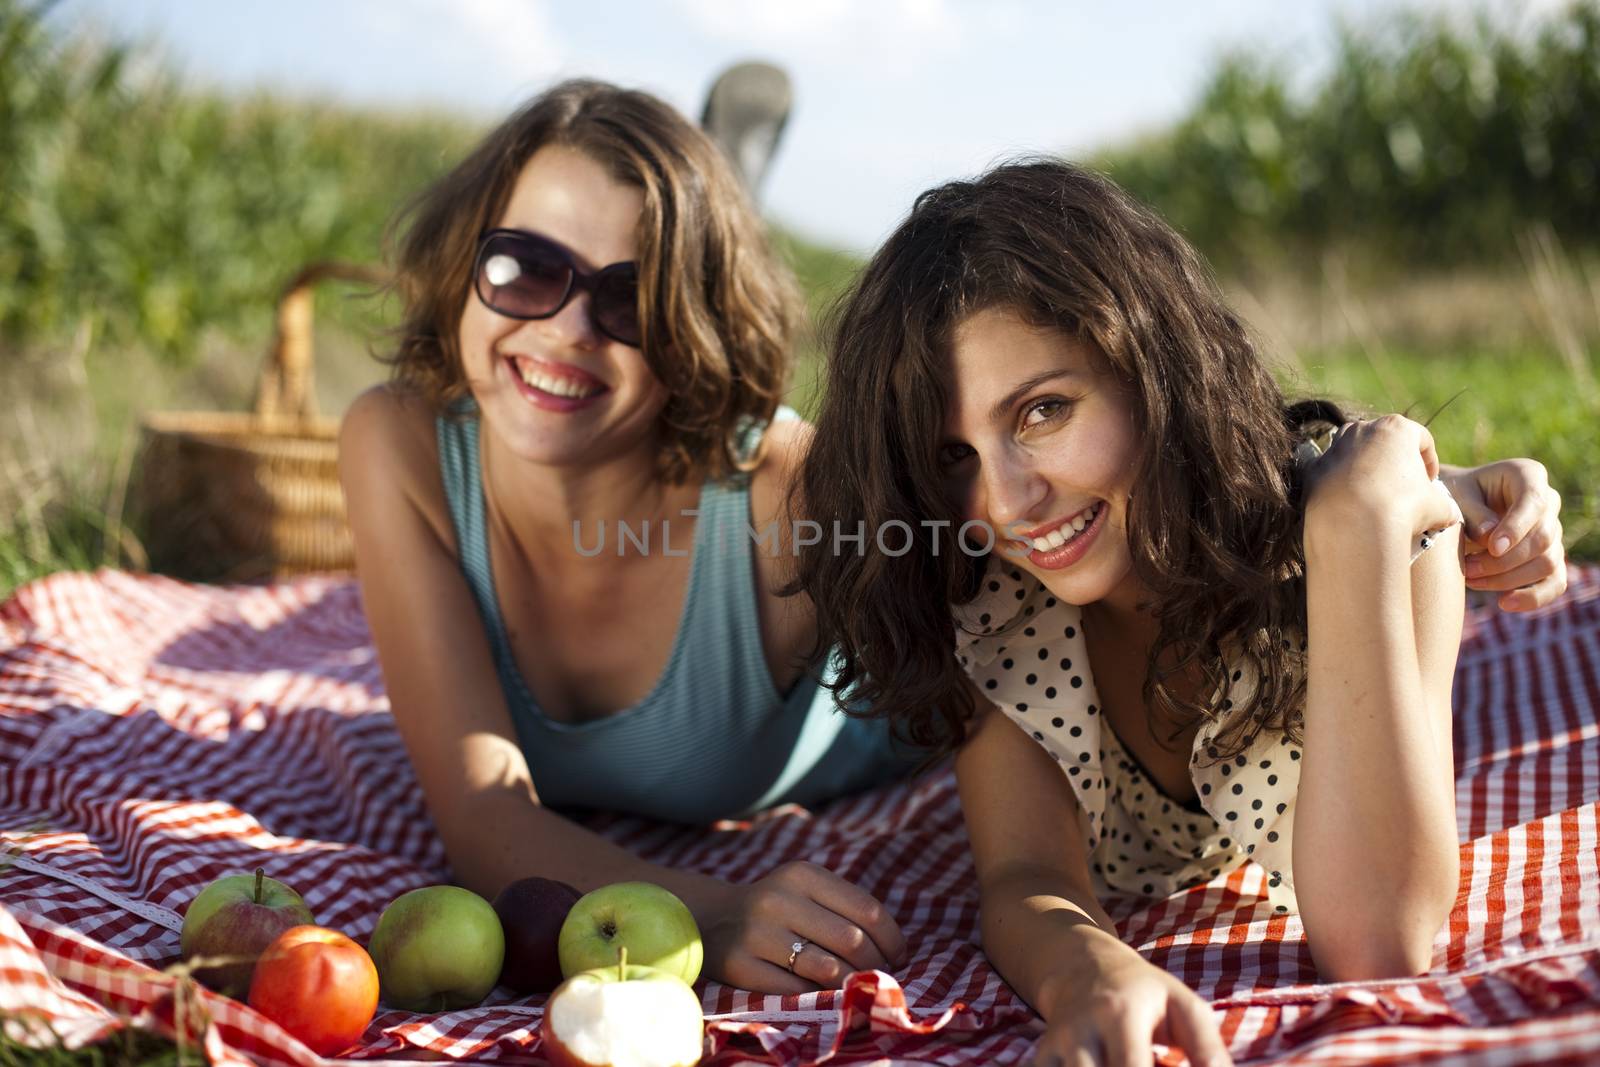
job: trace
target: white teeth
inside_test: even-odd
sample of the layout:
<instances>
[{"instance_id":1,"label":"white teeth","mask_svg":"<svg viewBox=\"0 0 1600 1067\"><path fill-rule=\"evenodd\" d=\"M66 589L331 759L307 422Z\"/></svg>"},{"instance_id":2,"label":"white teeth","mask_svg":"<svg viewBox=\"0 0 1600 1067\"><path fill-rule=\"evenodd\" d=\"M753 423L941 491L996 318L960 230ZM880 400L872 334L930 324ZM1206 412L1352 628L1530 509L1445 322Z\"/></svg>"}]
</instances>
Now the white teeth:
<instances>
[{"instance_id":1,"label":"white teeth","mask_svg":"<svg viewBox=\"0 0 1600 1067\"><path fill-rule=\"evenodd\" d=\"M1036 551L1047 552L1061 547L1080 533L1093 521L1101 505L1097 502L1043 537L1025 540Z\"/></svg>"},{"instance_id":2,"label":"white teeth","mask_svg":"<svg viewBox=\"0 0 1600 1067\"><path fill-rule=\"evenodd\" d=\"M531 368L519 367L519 372L524 382L542 391L555 395L572 398L581 398L591 395L597 391L566 378L560 378L540 372Z\"/></svg>"}]
</instances>

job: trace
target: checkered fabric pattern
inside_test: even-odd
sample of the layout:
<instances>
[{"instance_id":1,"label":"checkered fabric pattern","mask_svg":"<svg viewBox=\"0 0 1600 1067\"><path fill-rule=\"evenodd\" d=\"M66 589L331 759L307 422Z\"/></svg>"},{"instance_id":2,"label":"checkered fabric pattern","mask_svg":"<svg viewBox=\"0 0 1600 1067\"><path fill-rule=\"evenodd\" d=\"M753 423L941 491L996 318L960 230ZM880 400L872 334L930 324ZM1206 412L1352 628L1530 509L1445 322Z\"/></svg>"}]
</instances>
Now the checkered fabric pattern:
<instances>
[{"instance_id":1,"label":"checkered fabric pattern","mask_svg":"<svg viewBox=\"0 0 1600 1067\"><path fill-rule=\"evenodd\" d=\"M9 1042L85 1045L132 1026L202 1045L214 1064L323 1062L255 1011L174 975L183 908L213 878L259 867L299 889L320 921L365 942L385 905L402 892L451 877L390 715L355 587L347 578L313 578L265 587L211 588L107 571L59 574L22 588L0 610L0 829L0 1013ZM1124 939L1210 999L1237 1062L1299 1064L1600 1064L1600 737L1600 569L1578 569L1563 601L1530 617L1482 613L1470 617L1455 683L1461 894L1424 978L1397 982L1319 985L1297 917L1269 914L1261 869L1250 866L1164 900L1110 902ZM858 973L842 989L798 997L764 997L705 982L709 1063L1025 1063L1040 1024L986 962L977 944L977 894L952 775L945 769L813 811L784 806L750 821L694 829L598 815L588 825L647 858L746 882L791 859L826 865L882 898L906 931L913 961L899 974ZM481 1007L431 1016L382 1009L350 1057L378 1063L431 1053L469 1062L537 1063L542 1000L497 990Z\"/></svg>"}]
</instances>

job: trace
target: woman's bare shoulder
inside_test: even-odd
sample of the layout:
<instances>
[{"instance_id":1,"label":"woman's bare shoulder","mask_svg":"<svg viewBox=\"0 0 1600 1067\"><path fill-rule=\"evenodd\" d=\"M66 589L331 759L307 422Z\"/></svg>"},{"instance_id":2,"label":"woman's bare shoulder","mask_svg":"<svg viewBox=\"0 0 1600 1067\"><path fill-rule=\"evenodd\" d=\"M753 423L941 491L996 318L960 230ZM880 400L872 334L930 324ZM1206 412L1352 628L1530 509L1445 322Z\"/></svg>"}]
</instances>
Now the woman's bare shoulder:
<instances>
[{"instance_id":1,"label":"woman's bare shoulder","mask_svg":"<svg viewBox=\"0 0 1600 1067\"><path fill-rule=\"evenodd\" d=\"M774 521L786 512L790 488L804 458L815 428L799 418L775 419L765 430L762 458L752 477L752 514L759 524Z\"/></svg>"},{"instance_id":2,"label":"woman's bare shoulder","mask_svg":"<svg viewBox=\"0 0 1600 1067\"><path fill-rule=\"evenodd\" d=\"M351 515L367 509L372 498L403 499L422 514L448 544L453 538L440 475L435 409L419 395L391 382L369 387L352 402L342 418L339 435L339 469Z\"/></svg>"}]
</instances>

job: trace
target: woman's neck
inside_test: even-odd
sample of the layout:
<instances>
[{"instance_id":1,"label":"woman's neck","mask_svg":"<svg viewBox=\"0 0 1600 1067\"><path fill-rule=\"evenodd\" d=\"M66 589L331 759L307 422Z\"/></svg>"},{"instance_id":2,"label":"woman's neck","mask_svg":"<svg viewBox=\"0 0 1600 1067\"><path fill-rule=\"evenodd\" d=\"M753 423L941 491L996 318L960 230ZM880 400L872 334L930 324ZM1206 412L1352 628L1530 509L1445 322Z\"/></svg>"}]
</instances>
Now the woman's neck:
<instances>
[{"instance_id":1,"label":"woman's neck","mask_svg":"<svg viewBox=\"0 0 1600 1067\"><path fill-rule=\"evenodd\" d=\"M1132 643L1147 651L1153 645L1160 628L1159 622L1150 608L1150 599L1141 585L1131 575L1104 597L1083 607L1082 612L1087 626L1098 628L1103 635L1120 643Z\"/></svg>"},{"instance_id":2,"label":"woman's neck","mask_svg":"<svg viewBox=\"0 0 1600 1067\"><path fill-rule=\"evenodd\" d=\"M655 451L646 446L590 466L554 466L526 461L507 451L491 431L482 433L480 446L486 508L491 526L500 526L531 558L583 561L588 557L574 550L580 543L593 543L604 523L608 540L615 539L617 522L625 521L636 530L646 523L660 531L662 522L676 520L684 509L693 507L699 491L696 485L670 485L660 479Z\"/></svg>"}]
</instances>

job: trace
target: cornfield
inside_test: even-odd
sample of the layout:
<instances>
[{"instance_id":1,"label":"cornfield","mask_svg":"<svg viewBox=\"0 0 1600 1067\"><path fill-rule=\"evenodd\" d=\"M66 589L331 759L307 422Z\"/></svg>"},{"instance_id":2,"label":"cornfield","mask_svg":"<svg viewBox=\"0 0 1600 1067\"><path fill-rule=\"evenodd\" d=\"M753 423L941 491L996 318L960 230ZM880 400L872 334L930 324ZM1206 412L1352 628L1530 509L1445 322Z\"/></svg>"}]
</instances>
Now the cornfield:
<instances>
[{"instance_id":1,"label":"cornfield","mask_svg":"<svg viewBox=\"0 0 1600 1067\"><path fill-rule=\"evenodd\" d=\"M1125 187L1166 214L1223 269L1240 270L1257 261L1275 267L1333 246L1362 250L1368 258L1431 266L1517 256L1517 236L1534 223L1548 224L1568 247L1592 250L1600 240L1600 3L1584 0L1564 9L1513 21L1483 13L1469 20L1445 13L1401 14L1339 29L1328 69L1308 85L1288 58L1270 53L1235 54L1220 61L1188 116L1159 136L1106 153L1098 161Z\"/></svg>"}]
</instances>

